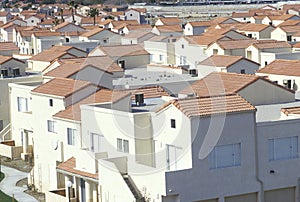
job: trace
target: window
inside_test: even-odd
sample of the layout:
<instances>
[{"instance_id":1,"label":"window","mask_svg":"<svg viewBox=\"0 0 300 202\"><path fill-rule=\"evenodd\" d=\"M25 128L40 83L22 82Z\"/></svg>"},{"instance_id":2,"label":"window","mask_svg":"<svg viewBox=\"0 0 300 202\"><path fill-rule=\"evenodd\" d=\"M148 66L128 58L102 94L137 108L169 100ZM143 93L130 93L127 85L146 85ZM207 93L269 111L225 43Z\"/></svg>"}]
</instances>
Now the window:
<instances>
[{"instance_id":1,"label":"window","mask_svg":"<svg viewBox=\"0 0 300 202\"><path fill-rule=\"evenodd\" d=\"M8 75L8 70L7 69L3 69L1 70L1 74L3 77L7 77Z\"/></svg>"},{"instance_id":2,"label":"window","mask_svg":"<svg viewBox=\"0 0 300 202\"><path fill-rule=\"evenodd\" d=\"M67 141L68 145L73 145L74 147L75 143L76 133L76 129L68 128L67 129Z\"/></svg>"},{"instance_id":3,"label":"window","mask_svg":"<svg viewBox=\"0 0 300 202\"><path fill-rule=\"evenodd\" d=\"M243 74L245 74L245 69L241 69L240 73Z\"/></svg>"},{"instance_id":4,"label":"window","mask_svg":"<svg viewBox=\"0 0 300 202\"><path fill-rule=\"evenodd\" d=\"M69 38L65 38L67 44L68 42L69 44L70 40Z\"/></svg>"},{"instance_id":5,"label":"window","mask_svg":"<svg viewBox=\"0 0 300 202\"><path fill-rule=\"evenodd\" d=\"M218 54L218 49L213 49L213 54L216 55Z\"/></svg>"},{"instance_id":6,"label":"window","mask_svg":"<svg viewBox=\"0 0 300 202\"><path fill-rule=\"evenodd\" d=\"M90 147L90 151L94 152L96 153L101 151L102 150L103 152L103 148L104 136L96 133L90 133L90 138L91 142Z\"/></svg>"},{"instance_id":7,"label":"window","mask_svg":"<svg viewBox=\"0 0 300 202\"><path fill-rule=\"evenodd\" d=\"M212 169L222 168L229 167L233 167L240 166L241 164L241 144L239 143L235 144L231 144L227 145L215 146L212 152L210 153L209 158L209 168Z\"/></svg>"},{"instance_id":8,"label":"window","mask_svg":"<svg viewBox=\"0 0 300 202\"><path fill-rule=\"evenodd\" d=\"M128 140L124 140L119 138L117 138L117 151L127 153L129 153L129 142Z\"/></svg>"},{"instance_id":9,"label":"window","mask_svg":"<svg viewBox=\"0 0 300 202\"><path fill-rule=\"evenodd\" d=\"M248 34L248 37L251 38L252 38L252 34Z\"/></svg>"},{"instance_id":10,"label":"window","mask_svg":"<svg viewBox=\"0 0 300 202\"><path fill-rule=\"evenodd\" d=\"M180 63L181 65L185 65L186 63L186 56L180 56Z\"/></svg>"},{"instance_id":11,"label":"window","mask_svg":"<svg viewBox=\"0 0 300 202\"><path fill-rule=\"evenodd\" d=\"M107 43L107 39L105 39L104 38L103 43Z\"/></svg>"},{"instance_id":12,"label":"window","mask_svg":"<svg viewBox=\"0 0 300 202\"><path fill-rule=\"evenodd\" d=\"M292 41L292 36L287 36L287 41Z\"/></svg>"},{"instance_id":13,"label":"window","mask_svg":"<svg viewBox=\"0 0 300 202\"><path fill-rule=\"evenodd\" d=\"M49 106L53 107L53 99L49 99Z\"/></svg>"},{"instance_id":14,"label":"window","mask_svg":"<svg viewBox=\"0 0 300 202\"><path fill-rule=\"evenodd\" d=\"M266 60L264 64L267 65L268 63Z\"/></svg>"},{"instance_id":15,"label":"window","mask_svg":"<svg viewBox=\"0 0 300 202\"><path fill-rule=\"evenodd\" d=\"M150 54L150 62L153 62L154 55L152 54Z\"/></svg>"},{"instance_id":16,"label":"window","mask_svg":"<svg viewBox=\"0 0 300 202\"><path fill-rule=\"evenodd\" d=\"M56 132L56 127L55 129L56 122L51 120L47 120L48 133L49 132L57 133Z\"/></svg>"},{"instance_id":17,"label":"window","mask_svg":"<svg viewBox=\"0 0 300 202\"><path fill-rule=\"evenodd\" d=\"M273 81L273 83L278 84L278 81Z\"/></svg>"},{"instance_id":18,"label":"window","mask_svg":"<svg viewBox=\"0 0 300 202\"><path fill-rule=\"evenodd\" d=\"M20 72L19 68L15 68L17 69L13 69L13 75L15 76L19 76L20 74Z\"/></svg>"},{"instance_id":19,"label":"window","mask_svg":"<svg viewBox=\"0 0 300 202\"><path fill-rule=\"evenodd\" d=\"M269 139L268 142L269 157L269 161L282 160L287 159L291 159L298 158L298 136L293 136L293 137Z\"/></svg>"},{"instance_id":20,"label":"window","mask_svg":"<svg viewBox=\"0 0 300 202\"><path fill-rule=\"evenodd\" d=\"M181 45L182 49L184 49L184 44Z\"/></svg>"},{"instance_id":21,"label":"window","mask_svg":"<svg viewBox=\"0 0 300 202\"><path fill-rule=\"evenodd\" d=\"M283 80L283 86L285 86L287 88L291 89L291 80Z\"/></svg>"},{"instance_id":22,"label":"window","mask_svg":"<svg viewBox=\"0 0 300 202\"><path fill-rule=\"evenodd\" d=\"M247 59L250 59L251 61L252 57L252 51L247 51Z\"/></svg>"},{"instance_id":23,"label":"window","mask_svg":"<svg viewBox=\"0 0 300 202\"><path fill-rule=\"evenodd\" d=\"M159 55L159 61L163 61L164 59L164 55Z\"/></svg>"},{"instance_id":24,"label":"window","mask_svg":"<svg viewBox=\"0 0 300 202\"><path fill-rule=\"evenodd\" d=\"M171 128L176 128L176 123L175 119L171 119Z\"/></svg>"},{"instance_id":25,"label":"window","mask_svg":"<svg viewBox=\"0 0 300 202\"><path fill-rule=\"evenodd\" d=\"M28 102L27 98L19 97L17 97L18 112L27 112L28 110Z\"/></svg>"}]
</instances>

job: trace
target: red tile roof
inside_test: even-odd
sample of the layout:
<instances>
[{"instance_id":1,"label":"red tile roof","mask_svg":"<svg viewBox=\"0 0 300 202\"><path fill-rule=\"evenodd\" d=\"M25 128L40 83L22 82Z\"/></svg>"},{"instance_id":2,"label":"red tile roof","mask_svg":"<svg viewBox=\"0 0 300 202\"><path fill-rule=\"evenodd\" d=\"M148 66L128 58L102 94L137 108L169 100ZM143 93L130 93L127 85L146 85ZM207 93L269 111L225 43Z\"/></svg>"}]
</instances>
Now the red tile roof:
<instances>
[{"instance_id":1,"label":"red tile roof","mask_svg":"<svg viewBox=\"0 0 300 202\"><path fill-rule=\"evenodd\" d=\"M236 94L231 94L229 95L209 97L200 97L188 98L184 99L172 100L161 108L158 112L170 105L174 106L184 113L188 117L196 117L198 116L203 117L220 114L234 113L241 112L254 111L257 109L240 96Z\"/></svg>"},{"instance_id":2,"label":"red tile roof","mask_svg":"<svg viewBox=\"0 0 300 202\"><path fill-rule=\"evenodd\" d=\"M213 55L208 58L200 62L199 61L199 65L204 65L216 67L229 67L234 64L242 60L245 60L252 63L257 65L259 66L261 65L248 59L243 57L244 56L238 56L220 55Z\"/></svg>"},{"instance_id":3,"label":"red tile roof","mask_svg":"<svg viewBox=\"0 0 300 202\"><path fill-rule=\"evenodd\" d=\"M60 170L85 177L96 179L98 179L98 173L91 173L79 170L76 169L76 159L75 157L71 157L71 158L62 163L61 163L57 166L57 170Z\"/></svg>"},{"instance_id":4,"label":"red tile roof","mask_svg":"<svg viewBox=\"0 0 300 202\"><path fill-rule=\"evenodd\" d=\"M276 60L267 65L258 71L258 73L273 74L279 75L296 76L300 76L300 61L298 60L287 60L279 59L281 60Z\"/></svg>"},{"instance_id":5,"label":"red tile roof","mask_svg":"<svg viewBox=\"0 0 300 202\"><path fill-rule=\"evenodd\" d=\"M55 78L45 83L34 89L30 92L41 94L57 96L62 97L67 97L78 91L83 89L91 85L94 85L89 82L80 80L76 80L63 78Z\"/></svg>"}]
</instances>

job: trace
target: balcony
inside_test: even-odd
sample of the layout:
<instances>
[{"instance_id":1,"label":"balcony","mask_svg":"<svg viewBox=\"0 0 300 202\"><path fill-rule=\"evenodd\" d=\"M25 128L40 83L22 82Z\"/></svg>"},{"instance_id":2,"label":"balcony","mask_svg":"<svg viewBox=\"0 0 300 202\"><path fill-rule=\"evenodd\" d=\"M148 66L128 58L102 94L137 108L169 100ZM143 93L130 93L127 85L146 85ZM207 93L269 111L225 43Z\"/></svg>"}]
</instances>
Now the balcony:
<instances>
[{"instance_id":1,"label":"balcony","mask_svg":"<svg viewBox=\"0 0 300 202\"><path fill-rule=\"evenodd\" d=\"M48 201L63 202L68 202L66 201L75 202L77 201L77 198L72 196L74 196L74 188L71 189L71 194L70 201L69 199L66 195L66 189L64 188L61 189L59 189L46 192L45 197L46 200L44 201Z\"/></svg>"},{"instance_id":2,"label":"balcony","mask_svg":"<svg viewBox=\"0 0 300 202\"><path fill-rule=\"evenodd\" d=\"M8 141L4 141L0 143L0 155L3 156L7 157L11 159L20 158L23 151L23 147L21 146L15 146L15 142L14 140L10 140Z\"/></svg>"}]
</instances>

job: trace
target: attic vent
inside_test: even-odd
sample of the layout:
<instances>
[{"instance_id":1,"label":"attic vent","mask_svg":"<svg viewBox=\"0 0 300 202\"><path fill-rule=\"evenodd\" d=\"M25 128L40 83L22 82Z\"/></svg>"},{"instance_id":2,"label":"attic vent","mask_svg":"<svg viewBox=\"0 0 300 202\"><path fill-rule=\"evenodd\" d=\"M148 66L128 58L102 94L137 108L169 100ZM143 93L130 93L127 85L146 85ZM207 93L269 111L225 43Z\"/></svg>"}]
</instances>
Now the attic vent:
<instances>
[{"instance_id":1,"label":"attic vent","mask_svg":"<svg viewBox=\"0 0 300 202\"><path fill-rule=\"evenodd\" d=\"M144 94L135 94L135 99L137 107L138 106L143 106L144 104Z\"/></svg>"}]
</instances>

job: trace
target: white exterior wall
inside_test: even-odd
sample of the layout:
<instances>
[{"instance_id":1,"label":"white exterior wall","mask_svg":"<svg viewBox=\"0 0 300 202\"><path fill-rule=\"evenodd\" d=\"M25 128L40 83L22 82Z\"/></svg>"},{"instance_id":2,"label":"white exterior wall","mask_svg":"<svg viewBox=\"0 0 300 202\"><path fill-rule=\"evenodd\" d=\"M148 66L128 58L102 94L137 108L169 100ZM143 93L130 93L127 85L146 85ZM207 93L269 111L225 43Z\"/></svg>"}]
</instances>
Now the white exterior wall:
<instances>
[{"instance_id":1,"label":"white exterior wall","mask_svg":"<svg viewBox=\"0 0 300 202\"><path fill-rule=\"evenodd\" d=\"M208 46L207 50L206 51L207 56L209 57L214 54L213 51L215 49L219 50L218 51L218 54L216 55L225 55L225 50L222 49L218 44L214 43L212 45Z\"/></svg>"},{"instance_id":2,"label":"white exterior wall","mask_svg":"<svg viewBox=\"0 0 300 202\"><path fill-rule=\"evenodd\" d=\"M167 64L168 51L167 47L167 43L160 42L156 42L146 41L144 43L144 47L147 52L149 52L151 60L150 62L152 63L163 64ZM162 60L160 60L160 55L162 55Z\"/></svg>"},{"instance_id":3,"label":"white exterior wall","mask_svg":"<svg viewBox=\"0 0 300 202\"><path fill-rule=\"evenodd\" d=\"M247 113L240 113L228 114L225 116L218 116L198 118L192 118L190 123L191 129L191 135L193 139L192 144L193 168L191 169L169 172L166 173L166 185L167 195L175 195L179 193L180 201L196 201L217 198L221 201L224 201L224 197L229 196L257 192L260 190L260 186L256 179L255 162L255 149L254 145L255 123L255 112L249 112ZM209 158L208 156L215 145L221 145L236 144L241 143L241 164L240 166L215 169L209 169ZM223 121L226 117L226 122ZM242 183L246 181L248 183Z\"/></svg>"},{"instance_id":4,"label":"white exterior wall","mask_svg":"<svg viewBox=\"0 0 300 202\"><path fill-rule=\"evenodd\" d=\"M180 56L185 56L186 58L186 64L190 66L190 68L195 68L197 64L207 58L206 49L208 47L198 45L190 44L183 38L180 39L174 43L175 47L175 51L176 65L180 65Z\"/></svg>"},{"instance_id":5,"label":"white exterior wall","mask_svg":"<svg viewBox=\"0 0 300 202\"><path fill-rule=\"evenodd\" d=\"M280 28L276 28L275 30L271 32L271 39L272 39L280 41L287 41L287 33L285 32L281 29Z\"/></svg>"},{"instance_id":6,"label":"white exterior wall","mask_svg":"<svg viewBox=\"0 0 300 202\"><path fill-rule=\"evenodd\" d=\"M258 144L257 144L259 156L259 175L260 179L264 181L264 189L267 190L283 188L295 186L297 187L296 191L299 192L299 177L298 168L300 163L299 158L283 160L269 161L268 143L268 139L289 137L297 136L299 140L299 118L294 120L286 120L276 121L262 122L257 124L257 139ZM296 202L298 198L298 194L296 193L295 198ZM274 171L274 174L270 173L270 169ZM287 175L284 173L290 173ZM299 149L299 142L298 147Z\"/></svg>"},{"instance_id":7,"label":"white exterior wall","mask_svg":"<svg viewBox=\"0 0 300 202\"><path fill-rule=\"evenodd\" d=\"M299 60L300 58L300 52L295 52L279 53L275 53L263 52L260 54L261 60L261 68L265 66L265 63L269 64L273 61L277 59L295 60Z\"/></svg>"}]
</instances>

